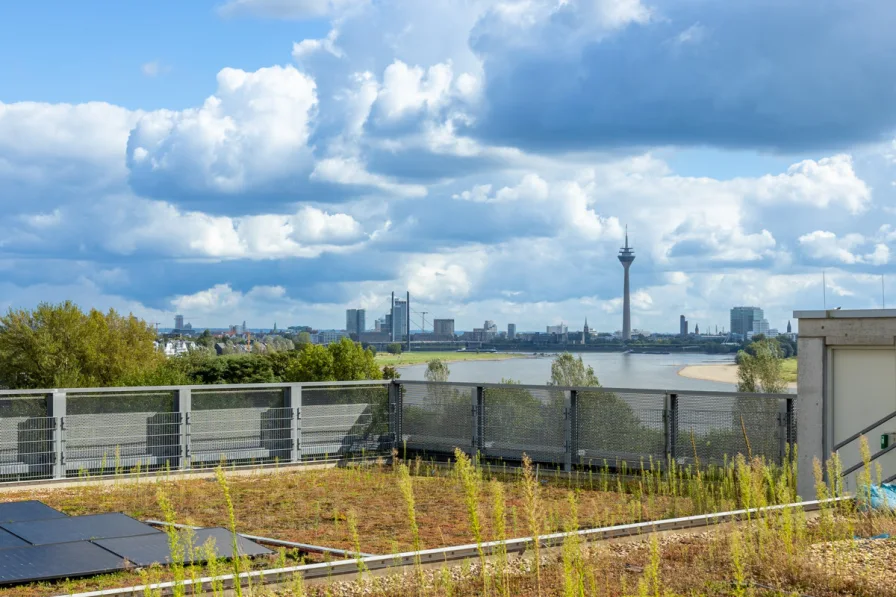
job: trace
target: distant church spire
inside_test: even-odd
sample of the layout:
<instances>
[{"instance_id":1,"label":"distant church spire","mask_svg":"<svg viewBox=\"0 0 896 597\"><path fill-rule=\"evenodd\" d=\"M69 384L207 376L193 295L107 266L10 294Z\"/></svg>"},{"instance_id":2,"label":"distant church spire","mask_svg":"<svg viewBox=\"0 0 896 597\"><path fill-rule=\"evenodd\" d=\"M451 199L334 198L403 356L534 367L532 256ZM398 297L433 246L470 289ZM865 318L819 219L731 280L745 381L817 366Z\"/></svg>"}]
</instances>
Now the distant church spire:
<instances>
[{"instance_id":1,"label":"distant church spire","mask_svg":"<svg viewBox=\"0 0 896 597\"><path fill-rule=\"evenodd\" d=\"M788 321L787 326L787 332L788 334L792 333L792 330L791 323L792 322Z\"/></svg>"}]
</instances>

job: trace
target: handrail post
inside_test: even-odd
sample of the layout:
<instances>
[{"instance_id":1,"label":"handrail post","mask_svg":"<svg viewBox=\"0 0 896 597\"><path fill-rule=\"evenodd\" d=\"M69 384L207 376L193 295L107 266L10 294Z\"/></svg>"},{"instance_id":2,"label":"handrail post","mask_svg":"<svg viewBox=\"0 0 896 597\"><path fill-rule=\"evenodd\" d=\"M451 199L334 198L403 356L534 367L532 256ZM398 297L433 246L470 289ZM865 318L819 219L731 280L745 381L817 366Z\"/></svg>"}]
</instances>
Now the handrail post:
<instances>
[{"instance_id":1,"label":"handrail post","mask_svg":"<svg viewBox=\"0 0 896 597\"><path fill-rule=\"evenodd\" d=\"M191 421L192 405L191 388L187 387L180 387L176 392L177 411L179 414L179 450L178 469L187 471L190 467L191 449Z\"/></svg>"},{"instance_id":2,"label":"handrail post","mask_svg":"<svg viewBox=\"0 0 896 597\"><path fill-rule=\"evenodd\" d=\"M795 396L786 398L786 413L787 435L787 442L789 446L791 459L793 459L794 451L796 444L795 408L795 402L798 396Z\"/></svg>"},{"instance_id":3,"label":"handrail post","mask_svg":"<svg viewBox=\"0 0 896 597\"><path fill-rule=\"evenodd\" d=\"M290 462L297 463L301 461L302 455L302 424L301 417L302 395L302 388L300 384L290 384L287 388L286 399L288 408L290 409L290 434L291 438L290 449Z\"/></svg>"},{"instance_id":4,"label":"handrail post","mask_svg":"<svg viewBox=\"0 0 896 597\"><path fill-rule=\"evenodd\" d=\"M786 458L789 433L789 399L785 399L782 404L779 400L778 409L778 414L777 418L779 427L778 431L779 439L779 463L782 467L785 464Z\"/></svg>"},{"instance_id":5,"label":"handrail post","mask_svg":"<svg viewBox=\"0 0 896 597\"><path fill-rule=\"evenodd\" d=\"M477 453L481 454L483 450L484 420L484 388L481 386L476 386L471 390L472 410L472 455L475 459Z\"/></svg>"},{"instance_id":6,"label":"handrail post","mask_svg":"<svg viewBox=\"0 0 896 597\"><path fill-rule=\"evenodd\" d=\"M67 413L67 397L65 391L54 390L50 396L48 402L48 415L53 418L53 431L52 429L54 451L53 458L52 474L54 479L64 479L66 475L65 448L65 424Z\"/></svg>"},{"instance_id":7,"label":"handrail post","mask_svg":"<svg viewBox=\"0 0 896 597\"><path fill-rule=\"evenodd\" d=\"M678 428L678 412L679 406L677 393L670 393L665 396L666 403L665 408L665 433L667 464L671 466L671 462L676 460L677 456L677 447L679 431Z\"/></svg>"},{"instance_id":8,"label":"handrail post","mask_svg":"<svg viewBox=\"0 0 896 597\"><path fill-rule=\"evenodd\" d=\"M402 414L402 388L399 380L393 380L388 387L388 393L389 411L390 419L389 423L390 429L393 439L393 450L399 450L403 443Z\"/></svg>"},{"instance_id":9,"label":"handrail post","mask_svg":"<svg viewBox=\"0 0 896 597\"><path fill-rule=\"evenodd\" d=\"M578 451L578 441L577 434L578 426L577 422L578 402L578 391L574 390L570 390L565 397L565 410L564 414L565 424L565 472L572 472L575 457Z\"/></svg>"}]
</instances>

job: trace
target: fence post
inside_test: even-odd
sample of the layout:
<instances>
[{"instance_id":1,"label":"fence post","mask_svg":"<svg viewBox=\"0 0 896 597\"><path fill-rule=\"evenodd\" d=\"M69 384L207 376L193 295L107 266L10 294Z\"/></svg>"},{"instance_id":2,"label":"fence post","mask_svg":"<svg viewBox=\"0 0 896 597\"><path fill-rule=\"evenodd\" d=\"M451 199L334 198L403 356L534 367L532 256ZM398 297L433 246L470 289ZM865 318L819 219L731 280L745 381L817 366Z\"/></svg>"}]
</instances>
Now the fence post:
<instances>
[{"instance_id":1,"label":"fence post","mask_svg":"<svg viewBox=\"0 0 896 597\"><path fill-rule=\"evenodd\" d=\"M677 457L678 427L678 395L674 393L666 394L665 423L666 448L667 464L671 464Z\"/></svg>"},{"instance_id":2,"label":"fence post","mask_svg":"<svg viewBox=\"0 0 896 597\"><path fill-rule=\"evenodd\" d=\"M786 432L787 442L790 448L790 457L792 460L794 453L794 449L797 440L796 436L795 413L795 403L798 396L786 398L786 422L787 428Z\"/></svg>"},{"instance_id":3,"label":"fence post","mask_svg":"<svg viewBox=\"0 0 896 597\"><path fill-rule=\"evenodd\" d=\"M565 468L566 472L571 472L573 468L574 459L578 452L577 423L578 399L578 392L575 390L570 390L565 397L566 402L564 415L565 421Z\"/></svg>"},{"instance_id":4,"label":"fence post","mask_svg":"<svg viewBox=\"0 0 896 597\"><path fill-rule=\"evenodd\" d=\"M177 410L180 416L179 437L179 445L180 451L178 468L182 470L187 470L190 468L191 448L191 419L192 407L191 388L187 387L179 387L176 392Z\"/></svg>"},{"instance_id":5,"label":"fence post","mask_svg":"<svg viewBox=\"0 0 896 597\"><path fill-rule=\"evenodd\" d=\"M483 442L484 426L483 422L484 408L484 390L482 386L476 386L471 390L472 408L472 456L475 457L477 453L482 453L483 449Z\"/></svg>"},{"instance_id":6,"label":"fence post","mask_svg":"<svg viewBox=\"0 0 896 597\"><path fill-rule=\"evenodd\" d=\"M301 417L302 395L302 388L300 384L291 384L287 387L286 396L286 405L290 410L290 462L297 463L301 461L302 455L302 424Z\"/></svg>"},{"instance_id":7,"label":"fence post","mask_svg":"<svg viewBox=\"0 0 896 597\"><path fill-rule=\"evenodd\" d=\"M787 457L787 446L789 441L791 408L790 403L790 399L785 399L783 404L779 403L779 410L777 419L779 427L779 464L783 466Z\"/></svg>"},{"instance_id":8,"label":"fence post","mask_svg":"<svg viewBox=\"0 0 896 597\"><path fill-rule=\"evenodd\" d=\"M389 425L391 433L393 437L393 450L399 450L403 445L402 412L402 390L400 382L393 380L388 387L388 395L390 419ZM406 455L402 454L403 458Z\"/></svg>"},{"instance_id":9,"label":"fence post","mask_svg":"<svg viewBox=\"0 0 896 597\"><path fill-rule=\"evenodd\" d=\"M67 401L66 392L62 391L54 390L51 395L48 402L48 415L53 418L53 435L54 457L52 472L54 479L62 479L66 477L65 448L65 424L67 413Z\"/></svg>"}]
</instances>

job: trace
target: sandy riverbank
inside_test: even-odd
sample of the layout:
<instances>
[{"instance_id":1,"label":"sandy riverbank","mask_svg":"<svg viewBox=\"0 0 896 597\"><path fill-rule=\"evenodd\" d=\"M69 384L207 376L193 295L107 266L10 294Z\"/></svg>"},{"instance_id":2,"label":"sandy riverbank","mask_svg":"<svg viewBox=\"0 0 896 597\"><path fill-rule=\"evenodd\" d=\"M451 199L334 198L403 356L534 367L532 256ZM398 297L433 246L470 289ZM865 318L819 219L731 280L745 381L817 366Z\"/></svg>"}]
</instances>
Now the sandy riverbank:
<instances>
[{"instance_id":1,"label":"sandy riverbank","mask_svg":"<svg viewBox=\"0 0 896 597\"><path fill-rule=\"evenodd\" d=\"M738 366L732 363L730 364L692 365L684 367L678 371L678 375L688 378L736 385L738 382L737 374ZM792 382L788 384L788 388L797 388L796 383Z\"/></svg>"}]
</instances>

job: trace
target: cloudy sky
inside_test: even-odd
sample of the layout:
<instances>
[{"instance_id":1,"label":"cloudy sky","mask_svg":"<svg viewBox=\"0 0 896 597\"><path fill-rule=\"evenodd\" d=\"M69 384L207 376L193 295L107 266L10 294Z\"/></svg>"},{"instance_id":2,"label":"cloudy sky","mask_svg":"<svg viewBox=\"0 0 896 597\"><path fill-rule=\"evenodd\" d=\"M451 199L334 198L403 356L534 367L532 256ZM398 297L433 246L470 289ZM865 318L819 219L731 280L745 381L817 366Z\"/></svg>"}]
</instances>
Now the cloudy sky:
<instances>
[{"instance_id":1,"label":"cloudy sky","mask_svg":"<svg viewBox=\"0 0 896 597\"><path fill-rule=\"evenodd\" d=\"M301 325L343 328L347 306L385 312L390 291L411 292L415 311L456 319L458 329L470 329L488 318L529 331L562 321L612 331L621 327L622 269L615 257L627 226L637 257L632 269L634 327L673 332L682 313L703 327L728 325L728 309L737 303L763 306L773 327L784 327L793 310L823 308L822 271L826 271L828 308L880 308L882 276L896 306L896 4L875 0L167 0L143 3L96 0L32 0L0 6L0 307L32 307L41 301L73 300L85 307L114 307L169 326L178 312L200 328L246 321L250 327Z\"/></svg>"}]
</instances>

